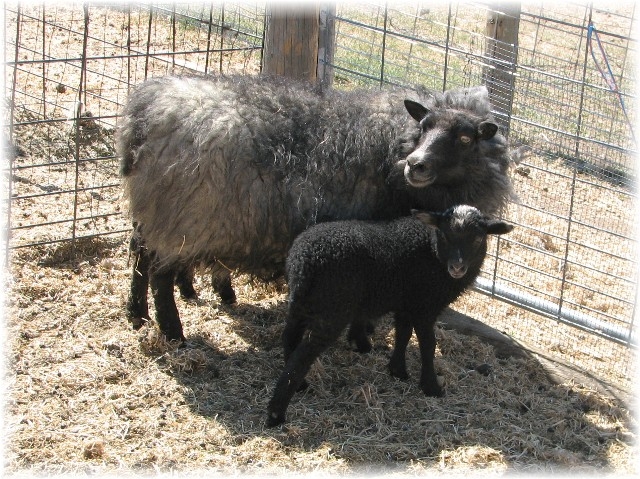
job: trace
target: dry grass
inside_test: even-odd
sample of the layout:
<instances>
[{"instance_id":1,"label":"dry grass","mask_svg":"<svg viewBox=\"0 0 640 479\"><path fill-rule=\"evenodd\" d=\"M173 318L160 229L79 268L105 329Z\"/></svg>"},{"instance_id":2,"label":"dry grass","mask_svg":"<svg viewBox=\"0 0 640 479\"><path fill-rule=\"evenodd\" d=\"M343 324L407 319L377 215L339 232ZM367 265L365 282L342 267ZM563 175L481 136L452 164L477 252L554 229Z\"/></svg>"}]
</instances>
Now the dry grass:
<instances>
[{"instance_id":1,"label":"dry grass","mask_svg":"<svg viewBox=\"0 0 640 479\"><path fill-rule=\"evenodd\" d=\"M206 470L210 472L283 473L321 471L325 473L378 472L416 474L424 472L574 472L634 472L635 421L625 406L578 383L553 384L535 359L496 357L493 347L473 337L439 329L436 366L445 379L447 395L443 398L426 398L416 385L420 359L414 342L408 352L408 364L412 378L406 382L394 379L385 370L393 338L389 318L382 319L374 338L376 349L366 356L349 350L343 340L319 359L309 375L311 388L293 399L284 428L264 429L265 407L282 364L279 336L284 322L286 290L282 286L258 284L243 276L239 280L239 304L233 307L220 306L210 287L198 276L199 301L179 303L188 342L182 349L166 343L153 325L134 333L125 320L124 305L129 274L125 239L95 239L79 244L77 260L56 261L68 252L45 248L14 251L7 313L9 398L6 404L7 473L135 473ZM502 306L477 295L462 299L460 307L473 299L474 317L491 319Z\"/></svg>"}]
</instances>

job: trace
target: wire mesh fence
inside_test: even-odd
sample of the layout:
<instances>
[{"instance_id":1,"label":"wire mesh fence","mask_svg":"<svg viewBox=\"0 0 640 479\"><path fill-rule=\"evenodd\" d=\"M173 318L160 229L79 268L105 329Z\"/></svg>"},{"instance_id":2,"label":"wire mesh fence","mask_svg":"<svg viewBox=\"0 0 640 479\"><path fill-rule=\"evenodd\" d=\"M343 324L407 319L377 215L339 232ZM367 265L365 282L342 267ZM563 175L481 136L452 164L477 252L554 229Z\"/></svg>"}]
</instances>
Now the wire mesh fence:
<instances>
[{"instance_id":1,"label":"wire mesh fence","mask_svg":"<svg viewBox=\"0 0 640 479\"><path fill-rule=\"evenodd\" d=\"M412 2L404 5L383 3L338 4L335 13L336 42L332 68L335 88L419 83L436 90L483 83L489 87L499 117L513 145L527 145L529 153L514 164L513 177L519 200L504 215L519 226L512 235L494 242L479 282L479 290L557 321L517 326L496 317L494 324L517 337L548 329L561 336L560 321L586 330L585 340L592 354L606 359L611 354L610 339L626 348L635 341L633 321L637 296L637 256L634 230L635 196L634 81L636 41L632 34L635 24L635 3L596 8L588 3L523 5L519 15L518 46L495 41L494 48L516 59L507 66L508 75L496 80L489 73L501 66L487 51L488 24L496 11L486 4L468 3L433 4ZM9 249L33 247L107 235L126 236L131 228L122 209L114 135L117 116L131 87L148 77L174 73L259 73L264 29L264 5L250 3L101 5L92 3L62 5L5 3L5 133L10 140L7 157L10 176L8 210ZM633 365L627 352L620 373L629 381ZM498 82L507 78L510 97L501 97Z\"/></svg>"},{"instance_id":2,"label":"wire mesh fence","mask_svg":"<svg viewBox=\"0 0 640 479\"><path fill-rule=\"evenodd\" d=\"M589 3L523 4L517 18L507 18L517 24L517 45L495 41L491 53L488 46L497 21L506 11L489 3L454 3L434 5L426 1L399 6L381 2L338 6L336 16L335 83L341 87L386 83L408 85L418 82L436 90L480 84L487 84L496 112L513 146L526 145L528 152L523 159L516 153L513 178L519 199L503 215L519 226L514 233L495 242L478 284L478 290L556 320L542 324L535 320L514 328L511 319L492 318L491 323L517 337L529 340L536 335L571 336L573 341L582 341L591 356L610 361L617 355L602 337L628 346L636 341L634 321L637 296L637 255L634 225L636 207L635 162L637 150L633 129L635 119L634 96L636 41L632 33L637 25L634 4L595 6ZM588 331L587 335L562 327L561 322ZM632 366L626 362L619 367L630 375ZM493 74L499 67L507 71L506 76ZM503 58L514 58L513 63L503 62ZM555 347L563 350L562 339Z\"/></svg>"},{"instance_id":3,"label":"wire mesh fence","mask_svg":"<svg viewBox=\"0 0 640 479\"><path fill-rule=\"evenodd\" d=\"M139 83L149 76L196 71L205 73L238 71L254 73L259 70L263 20L255 7L236 6L190 5L152 6L45 5L5 5L7 39L5 49L6 92L8 117L6 124L13 148L8 153L11 174L10 223L10 248L39 245L128 231L130 227L120 211L120 182L114 148L114 131L117 117L131 86Z\"/></svg>"}]
</instances>

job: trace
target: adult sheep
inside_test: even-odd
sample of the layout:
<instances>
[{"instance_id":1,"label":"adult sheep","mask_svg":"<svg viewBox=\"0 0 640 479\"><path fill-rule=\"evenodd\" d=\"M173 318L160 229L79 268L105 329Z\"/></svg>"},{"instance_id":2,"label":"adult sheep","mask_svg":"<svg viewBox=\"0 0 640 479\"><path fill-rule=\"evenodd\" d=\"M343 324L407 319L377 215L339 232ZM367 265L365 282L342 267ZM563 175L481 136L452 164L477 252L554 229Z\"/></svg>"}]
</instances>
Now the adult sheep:
<instances>
[{"instance_id":1,"label":"adult sheep","mask_svg":"<svg viewBox=\"0 0 640 479\"><path fill-rule=\"evenodd\" d=\"M137 87L130 96L119 125L117 142L125 193L137 230L140 257L134 269L128 313L135 328L148 318L146 273L152 288L158 325L168 339L185 339L172 291L176 274L194 264L219 265L267 279L283 274L286 254L296 235L315 223L343 219L386 219L407 215L412 207L441 211L455 204L469 204L495 216L512 195L507 144L492 118L486 87L474 87L438 93L405 89L338 91L277 77L232 76L228 77L167 77L152 79ZM231 289L229 275L221 281Z\"/></svg>"}]
</instances>

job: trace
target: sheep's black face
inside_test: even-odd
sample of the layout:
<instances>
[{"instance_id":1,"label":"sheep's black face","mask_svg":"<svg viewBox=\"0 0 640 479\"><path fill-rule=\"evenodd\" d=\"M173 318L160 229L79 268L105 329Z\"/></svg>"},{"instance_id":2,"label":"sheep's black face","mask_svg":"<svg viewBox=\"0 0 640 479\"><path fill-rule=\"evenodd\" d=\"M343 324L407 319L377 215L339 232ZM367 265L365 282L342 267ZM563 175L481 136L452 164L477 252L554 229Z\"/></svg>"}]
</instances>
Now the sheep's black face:
<instances>
[{"instance_id":1,"label":"sheep's black face","mask_svg":"<svg viewBox=\"0 0 640 479\"><path fill-rule=\"evenodd\" d=\"M434 228L436 236L435 248L438 259L445 265L450 276L455 279L463 278L471 268L477 273L486 255L487 243L487 234L499 235L507 233L513 229L513 225L502 221L488 218L475 208L467 205L461 205L451 208L442 213L435 213L416 210L412 210L412 215L426 226Z\"/></svg>"},{"instance_id":2,"label":"sheep's black face","mask_svg":"<svg viewBox=\"0 0 640 479\"><path fill-rule=\"evenodd\" d=\"M441 232L439 240L439 251L441 261L446 262L447 270L450 276L455 279L463 278L467 273L470 267L475 266L485 258L487 244L485 231L475 231L467 226L463 229L458 230L455 228L447 229Z\"/></svg>"},{"instance_id":3,"label":"sheep's black face","mask_svg":"<svg viewBox=\"0 0 640 479\"><path fill-rule=\"evenodd\" d=\"M470 259L484 258L486 250L486 236L468 238L459 242L455 239L449 243L447 259L447 269L450 276L455 279L460 279L466 275L472 263ZM474 246L471 248L468 246Z\"/></svg>"},{"instance_id":4,"label":"sheep's black face","mask_svg":"<svg viewBox=\"0 0 640 479\"><path fill-rule=\"evenodd\" d=\"M408 100L404 103L413 118L420 122L422 133L415 149L406 158L404 168L404 176L410 185L417 188L423 188L433 184L454 185L465 181L469 167L473 166L477 161L479 153L478 143L492 138L497 133L497 125L488 121L484 121L456 110L440 110L430 111L421 105Z\"/></svg>"}]
</instances>

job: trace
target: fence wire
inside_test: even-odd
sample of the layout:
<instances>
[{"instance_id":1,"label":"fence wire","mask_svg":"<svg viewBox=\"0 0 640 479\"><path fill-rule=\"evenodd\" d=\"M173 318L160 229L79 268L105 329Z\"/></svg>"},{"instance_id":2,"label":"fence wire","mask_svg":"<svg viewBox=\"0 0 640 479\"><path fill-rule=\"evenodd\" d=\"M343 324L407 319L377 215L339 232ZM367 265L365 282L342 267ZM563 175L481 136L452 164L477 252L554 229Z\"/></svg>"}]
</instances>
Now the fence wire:
<instances>
[{"instance_id":1,"label":"fence wire","mask_svg":"<svg viewBox=\"0 0 640 479\"><path fill-rule=\"evenodd\" d=\"M499 118L513 146L527 145L527 156L514 155L513 179L520 200L503 214L519 228L494 243L479 282L479 290L561 322L584 329L593 354L607 359L600 337L628 346L635 342L634 318L637 301L637 256L634 226L636 206L635 125L635 3L596 7L588 3L522 4L516 45L495 41L488 55L488 19L498 13L485 3L434 4L430 2L392 3L338 4L335 10L336 43L331 68L335 88L419 83L435 90L486 83ZM113 139L117 116L131 87L148 77L174 73L259 73L264 29L264 4L243 3L110 5L93 3L60 5L5 3L5 133L8 139L7 166L10 175L8 209L9 248L14 249L130 232L129 220L121 212L120 183ZM512 318L496 319L495 325L517 337ZM544 331L547 325L520 325L520 331ZM507 76L492 77L491 70L506 70ZM630 378L630 361L620 374ZM559 331L559 323L546 321Z\"/></svg>"},{"instance_id":2,"label":"fence wire","mask_svg":"<svg viewBox=\"0 0 640 479\"><path fill-rule=\"evenodd\" d=\"M191 4L121 6L90 4L44 5L5 4L5 58L7 113L5 121L11 146L7 152L10 172L10 248L18 248L127 232L130 228L120 209L120 181L114 147L114 132L117 116L132 86L152 75L189 72L239 72L255 73L259 70L262 41L263 13L254 6L195 5Z\"/></svg>"},{"instance_id":3,"label":"fence wire","mask_svg":"<svg viewBox=\"0 0 640 479\"><path fill-rule=\"evenodd\" d=\"M592 356L611 359L615 356L601 337L629 346L637 342L634 321L637 298L637 246L634 225L636 206L636 144L633 129L635 122L635 7L634 3L595 7L590 3L523 4L519 17L517 45L496 41L489 52L492 22L505 11L497 11L487 3L455 3L435 5L429 2L398 5L383 2L338 5L336 19L335 84L347 88L358 85L420 83L437 91L483 83L488 86L496 113L513 146L527 145L526 156L514 155L514 181L519 200L503 214L518 226L514 233L497 239L478 283L478 290L557 321L543 324L534 322L513 327L513 318L497 318L491 323L517 337L530 339L537 334L565 335L562 322L589 332L578 336ZM494 75L495 69L505 70L506 75Z\"/></svg>"}]
</instances>

